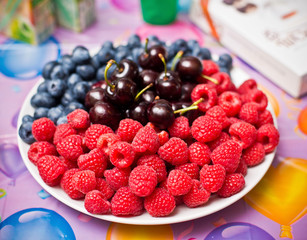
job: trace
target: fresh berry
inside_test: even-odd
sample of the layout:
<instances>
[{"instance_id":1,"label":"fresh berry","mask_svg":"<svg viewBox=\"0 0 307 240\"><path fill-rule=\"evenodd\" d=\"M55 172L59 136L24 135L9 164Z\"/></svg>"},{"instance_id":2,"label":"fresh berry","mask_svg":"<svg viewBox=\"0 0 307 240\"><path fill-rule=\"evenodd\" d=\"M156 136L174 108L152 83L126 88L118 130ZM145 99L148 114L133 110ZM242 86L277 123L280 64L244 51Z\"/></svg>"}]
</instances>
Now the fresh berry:
<instances>
[{"instance_id":1,"label":"fresh berry","mask_svg":"<svg viewBox=\"0 0 307 240\"><path fill-rule=\"evenodd\" d=\"M258 130L257 139L257 141L263 144L264 149L266 153L269 153L273 151L277 146L279 142L279 133L278 131L273 124L264 124L266 125L262 125Z\"/></svg>"},{"instance_id":2,"label":"fresh berry","mask_svg":"<svg viewBox=\"0 0 307 240\"><path fill-rule=\"evenodd\" d=\"M210 76L215 73L219 72L219 68L217 64L214 61L210 60L202 60L203 69L202 74L208 76Z\"/></svg>"},{"instance_id":3,"label":"fresh berry","mask_svg":"<svg viewBox=\"0 0 307 240\"><path fill-rule=\"evenodd\" d=\"M175 137L183 139L185 139L189 137L190 133L189 121L188 118L184 117L185 116L181 116L176 118L172 124L168 129L169 133L171 137Z\"/></svg>"},{"instance_id":4,"label":"fresh berry","mask_svg":"<svg viewBox=\"0 0 307 240\"><path fill-rule=\"evenodd\" d=\"M222 124L222 128L224 129L230 125L230 123L227 116L226 115L225 110L224 112L223 108L218 105L215 106L211 108L206 112L206 116L213 118L216 121L220 122Z\"/></svg>"},{"instance_id":5,"label":"fresh berry","mask_svg":"<svg viewBox=\"0 0 307 240\"><path fill-rule=\"evenodd\" d=\"M220 164L216 164L212 165L204 165L200 171L200 181L203 187L208 191L214 193L218 191L222 186L224 182L226 174L226 171L224 167Z\"/></svg>"},{"instance_id":6,"label":"fresh berry","mask_svg":"<svg viewBox=\"0 0 307 240\"><path fill-rule=\"evenodd\" d=\"M255 80L253 79L249 79L245 81L239 86L238 91L241 94L247 94L252 91L257 89L257 84Z\"/></svg>"},{"instance_id":7,"label":"fresh berry","mask_svg":"<svg viewBox=\"0 0 307 240\"><path fill-rule=\"evenodd\" d=\"M225 91L219 96L218 101L218 105L222 107L228 117L232 117L237 115L239 112L241 108L241 104L242 105L240 96L238 93L230 91Z\"/></svg>"},{"instance_id":8,"label":"fresh berry","mask_svg":"<svg viewBox=\"0 0 307 240\"><path fill-rule=\"evenodd\" d=\"M199 166L195 163L191 162L193 163L188 163L177 166L176 165L176 169L180 170L188 174L188 176L189 176L193 179L199 179L199 170L200 172Z\"/></svg>"},{"instance_id":9,"label":"fresh berry","mask_svg":"<svg viewBox=\"0 0 307 240\"><path fill-rule=\"evenodd\" d=\"M75 188L72 182L72 178L76 172L82 171L81 170L77 168L73 168L68 170L64 173L64 174L61 180L60 185L61 187L68 196L73 199L80 199L84 198L85 195L81 192L76 189Z\"/></svg>"},{"instance_id":10,"label":"fresh berry","mask_svg":"<svg viewBox=\"0 0 307 240\"><path fill-rule=\"evenodd\" d=\"M39 174L44 182L48 185L51 186L55 186L59 184L61 180L61 178L67 169L63 162L56 156L46 155L38 159L37 164Z\"/></svg>"},{"instance_id":11,"label":"fresh berry","mask_svg":"<svg viewBox=\"0 0 307 240\"><path fill-rule=\"evenodd\" d=\"M28 144L33 144L31 143L35 142L35 138L33 136L32 132L32 128L33 122L29 121L21 124L20 128L18 129L18 133L20 137L24 142Z\"/></svg>"},{"instance_id":12,"label":"fresh berry","mask_svg":"<svg viewBox=\"0 0 307 240\"><path fill-rule=\"evenodd\" d=\"M240 160L240 162L237 169L236 169L235 173L240 173L244 176L246 176L248 168L247 164L246 163L243 159L243 153L242 156Z\"/></svg>"},{"instance_id":13,"label":"fresh berry","mask_svg":"<svg viewBox=\"0 0 307 240\"><path fill-rule=\"evenodd\" d=\"M55 124L49 119L45 117L44 117L34 121L32 125L32 133L34 137L37 141L45 141L52 142L52 141L56 128Z\"/></svg>"},{"instance_id":14,"label":"fresh berry","mask_svg":"<svg viewBox=\"0 0 307 240\"><path fill-rule=\"evenodd\" d=\"M84 204L85 209L90 213L95 214L106 214L110 212L111 205L109 201L106 200L101 192L97 190L93 190L89 192L88 192L85 197Z\"/></svg>"},{"instance_id":15,"label":"fresh berry","mask_svg":"<svg viewBox=\"0 0 307 240\"><path fill-rule=\"evenodd\" d=\"M151 102L147 108L147 115L148 121L152 123L157 127L164 130L168 128L173 122L175 118L175 116L171 103L164 99L157 99L152 102L152 104Z\"/></svg>"},{"instance_id":16,"label":"fresh berry","mask_svg":"<svg viewBox=\"0 0 307 240\"><path fill-rule=\"evenodd\" d=\"M158 136L157 135L156 131L152 128L148 126L145 126L138 131L134 138L132 142L132 145L135 151L141 153L148 154L152 154L156 153L160 145Z\"/></svg>"},{"instance_id":17,"label":"fresh berry","mask_svg":"<svg viewBox=\"0 0 307 240\"><path fill-rule=\"evenodd\" d=\"M244 101L247 102L254 102L257 106L259 112L260 110L260 112L265 110L268 104L268 100L266 95L260 90L256 89L257 90L252 91L247 94L243 95Z\"/></svg>"},{"instance_id":18,"label":"fresh berry","mask_svg":"<svg viewBox=\"0 0 307 240\"><path fill-rule=\"evenodd\" d=\"M32 144L31 145L28 151L28 157L31 162L35 165L37 165L37 161L42 157L46 155L52 155L56 156L58 154L54 145L48 142L44 141L39 141L41 142L35 142Z\"/></svg>"},{"instance_id":19,"label":"fresh berry","mask_svg":"<svg viewBox=\"0 0 307 240\"><path fill-rule=\"evenodd\" d=\"M207 83L209 84L216 88L217 94L219 95L224 92L230 90L232 86L231 83L232 83L230 77L227 73L223 72L218 72L216 73L211 75L211 77L217 80L218 84L216 84L210 81L210 82Z\"/></svg>"},{"instance_id":20,"label":"fresh berry","mask_svg":"<svg viewBox=\"0 0 307 240\"><path fill-rule=\"evenodd\" d=\"M159 157L166 161L167 162L172 164L173 165L180 165L188 162L188 149L187 145L182 139L173 137L169 141L159 148L158 153Z\"/></svg>"},{"instance_id":21,"label":"fresh berry","mask_svg":"<svg viewBox=\"0 0 307 240\"><path fill-rule=\"evenodd\" d=\"M142 124L137 121L130 119L124 119L120 121L119 126L117 130L117 134L121 139L122 141L131 142L133 141L133 139L139 130L143 127Z\"/></svg>"},{"instance_id":22,"label":"fresh berry","mask_svg":"<svg viewBox=\"0 0 307 240\"><path fill-rule=\"evenodd\" d=\"M165 189L161 188L156 188L153 193L149 196L146 197L144 201L144 206L146 210L151 216L156 217L162 217L170 215L172 213L176 206L175 198Z\"/></svg>"},{"instance_id":23,"label":"fresh berry","mask_svg":"<svg viewBox=\"0 0 307 240\"><path fill-rule=\"evenodd\" d=\"M110 146L109 152L109 156L111 163L115 166L119 168L126 168L130 166L133 162L135 157L135 152L131 144L130 144L127 142L119 141Z\"/></svg>"},{"instance_id":24,"label":"fresh berry","mask_svg":"<svg viewBox=\"0 0 307 240\"><path fill-rule=\"evenodd\" d=\"M97 148L98 148L104 151L107 155L109 154L109 150L112 145L119 141L120 141L120 137L117 135L113 133L107 133L100 135L100 136L97 141Z\"/></svg>"},{"instance_id":25,"label":"fresh berry","mask_svg":"<svg viewBox=\"0 0 307 240\"><path fill-rule=\"evenodd\" d=\"M80 155L78 158L77 162L80 169L83 170L90 170L94 172L96 177L102 177L105 170L106 170L108 161L107 155L101 150L97 148L92 150L89 153Z\"/></svg>"},{"instance_id":26,"label":"fresh berry","mask_svg":"<svg viewBox=\"0 0 307 240\"><path fill-rule=\"evenodd\" d=\"M198 141L204 143L212 141L219 137L222 131L222 125L218 122L207 116L201 116L194 120L194 121L191 128L191 132L193 137Z\"/></svg>"},{"instance_id":27,"label":"fresh berry","mask_svg":"<svg viewBox=\"0 0 307 240\"><path fill-rule=\"evenodd\" d=\"M193 179L192 182L192 187L190 191L185 195L183 197L183 201L186 206L190 208L198 207L199 206L203 205L208 201L211 194L210 193L210 192L203 188L203 187L199 180L195 179Z\"/></svg>"},{"instance_id":28,"label":"fresh berry","mask_svg":"<svg viewBox=\"0 0 307 240\"><path fill-rule=\"evenodd\" d=\"M169 139L169 133L167 131L163 130L159 132L158 135L160 146L163 146Z\"/></svg>"},{"instance_id":29,"label":"fresh berry","mask_svg":"<svg viewBox=\"0 0 307 240\"><path fill-rule=\"evenodd\" d=\"M89 127L90 126L89 113L82 109L77 109L67 115L67 119L69 124L75 129L84 129Z\"/></svg>"},{"instance_id":30,"label":"fresh berry","mask_svg":"<svg viewBox=\"0 0 307 240\"><path fill-rule=\"evenodd\" d=\"M226 175L224 183L221 189L217 192L218 196L223 197L229 197L239 192L244 188L245 184L245 180L243 175L239 173L234 173Z\"/></svg>"},{"instance_id":31,"label":"fresh berry","mask_svg":"<svg viewBox=\"0 0 307 240\"><path fill-rule=\"evenodd\" d=\"M253 125L255 125L257 124L259 119L258 108L256 104L252 102L248 102L248 103L243 104L241 108L239 113L239 117L240 119Z\"/></svg>"},{"instance_id":32,"label":"fresh berry","mask_svg":"<svg viewBox=\"0 0 307 240\"><path fill-rule=\"evenodd\" d=\"M229 134L228 134L225 132L221 132L220 136L214 140L212 141L207 143L207 144L209 147L212 152L216 147L217 147L223 143L229 140L230 140L230 138Z\"/></svg>"},{"instance_id":33,"label":"fresh berry","mask_svg":"<svg viewBox=\"0 0 307 240\"><path fill-rule=\"evenodd\" d=\"M85 194L95 189L96 187L96 183L95 172L94 172L90 170L83 170L76 172L72 177L72 184L76 190L77 190Z\"/></svg>"},{"instance_id":34,"label":"fresh berry","mask_svg":"<svg viewBox=\"0 0 307 240\"><path fill-rule=\"evenodd\" d=\"M167 183L168 191L174 196L184 195L188 193L192 187L192 178L186 173L185 172L178 169L175 169L170 171L167 179Z\"/></svg>"},{"instance_id":35,"label":"fresh berry","mask_svg":"<svg viewBox=\"0 0 307 240\"><path fill-rule=\"evenodd\" d=\"M225 169L227 173L234 173L237 168L239 164L241 155L242 153L242 149L240 145L235 141L230 140L224 143L223 143L212 151L211 157L213 164L221 164Z\"/></svg>"},{"instance_id":36,"label":"fresh berry","mask_svg":"<svg viewBox=\"0 0 307 240\"><path fill-rule=\"evenodd\" d=\"M252 125L246 122L245 122L241 121L243 122L238 122L231 125L229 129L229 133L231 137L231 139L238 142L242 147L244 149L252 145L255 141L257 137L257 132L256 128Z\"/></svg>"},{"instance_id":37,"label":"fresh berry","mask_svg":"<svg viewBox=\"0 0 307 240\"><path fill-rule=\"evenodd\" d=\"M150 195L154 190L157 184L157 175L155 170L151 167L143 165L139 165L132 170L130 175L129 178L129 186L132 192L136 195L140 197L145 197Z\"/></svg>"},{"instance_id":38,"label":"fresh berry","mask_svg":"<svg viewBox=\"0 0 307 240\"><path fill-rule=\"evenodd\" d=\"M70 135L61 140L57 145L56 148L59 154L65 158L72 161L76 161L80 155L81 155L84 153L83 148L83 139L81 136L77 135Z\"/></svg>"},{"instance_id":39,"label":"fresh berry","mask_svg":"<svg viewBox=\"0 0 307 240\"><path fill-rule=\"evenodd\" d=\"M215 88L208 84L199 84L195 86L196 87L192 90L191 97L192 101L194 102L199 100L199 99L203 98L204 100L198 104L198 109L203 112L205 112L216 104L218 99L217 93Z\"/></svg>"},{"instance_id":40,"label":"fresh berry","mask_svg":"<svg viewBox=\"0 0 307 240\"><path fill-rule=\"evenodd\" d=\"M167 178L167 173L165 163L158 155L154 154L152 155L145 155L139 158L137 162L137 165L140 166L146 166L151 167L156 171L157 179L158 182L161 182Z\"/></svg>"},{"instance_id":41,"label":"fresh berry","mask_svg":"<svg viewBox=\"0 0 307 240\"><path fill-rule=\"evenodd\" d=\"M260 143L257 142L245 149L244 150L242 154L242 160L246 163L248 167L254 166L259 164L264 160L265 156L265 151L264 146Z\"/></svg>"},{"instance_id":42,"label":"fresh berry","mask_svg":"<svg viewBox=\"0 0 307 240\"><path fill-rule=\"evenodd\" d=\"M92 149L96 148L98 139L102 134L109 133L114 133L112 129L109 127L105 125L97 124L93 124L86 130L85 135L85 142L86 146L90 149Z\"/></svg>"},{"instance_id":43,"label":"fresh berry","mask_svg":"<svg viewBox=\"0 0 307 240\"><path fill-rule=\"evenodd\" d=\"M77 162L75 161L71 161L67 159L62 156L59 156L59 158L64 164L66 168L67 169L78 168Z\"/></svg>"},{"instance_id":44,"label":"fresh berry","mask_svg":"<svg viewBox=\"0 0 307 240\"><path fill-rule=\"evenodd\" d=\"M141 198L137 196L133 193L132 192L129 187L120 187L114 195L111 201L111 210L113 215L118 216L135 216L140 215L143 211L143 202Z\"/></svg>"},{"instance_id":45,"label":"fresh berry","mask_svg":"<svg viewBox=\"0 0 307 240\"><path fill-rule=\"evenodd\" d=\"M205 164L209 164L211 161L211 160L210 156L211 152L209 148L206 144L199 142L194 142L196 143L192 143L189 147L189 160L191 163L195 163L201 167L205 165Z\"/></svg>"},{"instance_id":46,"label":"fresh berry","mask_svg":"<svg viewBox=\"0 0 307 240\"><path fill-rule=\"evenodd\" d=\"M128 185L128 181L131 170L130 168L121 168L114 167L113 169L105 170L104 175L105 178L107 183L109 184L112 189L116 191L120 188Z\"/></svg>"},{"instance_id":47,"label":"fresh berry","mask_svg":"<svg viewBox=\"0 0 307 240\"><path fill-rule=\"evenodd\" d=\"M256 125L257 129L258 128L265 124L272 124L274 123L272 114L271 113L271 112L266 109L265 110L259 113L258 117L258 121Z\"/></svg>"}]
</instances>

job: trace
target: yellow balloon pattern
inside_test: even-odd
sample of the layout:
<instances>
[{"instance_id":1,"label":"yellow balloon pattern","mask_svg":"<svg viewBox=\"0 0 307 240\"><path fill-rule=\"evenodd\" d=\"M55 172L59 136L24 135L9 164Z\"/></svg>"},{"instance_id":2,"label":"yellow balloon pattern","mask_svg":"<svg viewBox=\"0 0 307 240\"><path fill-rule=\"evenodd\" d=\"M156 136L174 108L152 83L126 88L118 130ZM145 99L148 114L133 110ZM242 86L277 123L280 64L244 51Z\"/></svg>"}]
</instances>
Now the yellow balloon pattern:
<instances>
[{"instance_id":1,"label":"yellow balloon pattern","mask_svg":"<svg viewBox=\"0 0 307 240\"><path fill-rule=\"evenodd\" d=\"M257 186L248 194L244 198L247 203L262 214L281 225L280 238L293 238L291 230L291 225L306 214L307 210L307 199L306 195L307 183L307 160L295 158L285 158L275 169L272 165L267 173Z\"/></svg>"},{"instance_id":2,"label":"yellow balloon pattern","mask_svg":"<svg viewBox=\"0 0 307 240\"><path fill-rule=\"evenodd\" d=\"M132 225L115 223L111 223L108 229L107 233L106 240L173 240L174 238L172 229L170 225L157 225L153 226L139 225Z\"/></svg>"}]
</instances>

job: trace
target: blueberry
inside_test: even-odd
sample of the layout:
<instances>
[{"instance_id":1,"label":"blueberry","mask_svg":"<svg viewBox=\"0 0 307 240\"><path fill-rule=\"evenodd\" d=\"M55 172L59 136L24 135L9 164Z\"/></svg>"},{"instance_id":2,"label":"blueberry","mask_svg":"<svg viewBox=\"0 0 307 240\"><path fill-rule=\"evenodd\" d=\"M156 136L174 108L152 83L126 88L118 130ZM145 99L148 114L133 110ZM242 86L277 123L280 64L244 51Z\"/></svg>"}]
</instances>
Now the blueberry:
<instances>
[{"instance_id":1,"label":"blueberry","mask_svg":"<svg viewBox=\"0 0 307 240\"><path fill-rule=\"evenodd\" d=\"M50 79L50 75L52 70L54 67L55 66L59 64L55 61L49 61L51 62L47 62L44 66L42 70L42 76L46 79Z\"/></svg>"},{"instance_id":2,"label":"blueberry","mask_svg":"<svg viewBox=\"0 0 307 240\"><path fill-rule=\"evenodd\" d=\"M160 41L158 37L155 35L149 35L148 37L147 35L148 41L154 41L159 42Z\"/></svg>"},{"instance_id":3,"label":"blueberry","mask_svg":"<svg viewBox=\"0 0 307 240\"><path fill-rule=\"evenodd\" d=\"M52 70L50 75L51 79L64 79L68 76L67 75L64 71L62 65L56 65Z\"/></svg>"},{"instance_id":4,"label":"blueberry","mask_svg":"<svg viewBox=\"0 0 307 240\"><path fill-rule=\"evenodd\" d=\"M218 64L220 67L224 67L228 69L231 69L232 65L232 58L229 54L225 53L225 54L220 55L218 60Z\"/></svg>"},{"instance_id":5,"label":"blueberry","mask_svg":"<svg viewBox=\"0 0 307 240\"><path fill-rule=\"evenodd\" d=\"M75 84L73 88L73 93L76 99L80 101L84 101L86 94L89 90L90 88L86 82L79 82Z\"/></svg>"},{"instance_id":6,"label":"blueberry","mask_svg":"<svg viewBox=\"0 0 307 240\"><path fill-rule=\"evenodd\" d=\"M115 61L118 62L119 62L124 59L129 55L130 55L130 51L128 49L124 50L125 49L116 51L114 58Z\"/></svg>"},{"instance_id":7,"label":"blueberry","mask_svg":"<svg viewBox=\"0 0 307 240\"><path fill-rule=\"evenodd\" d=\"M82 109L86 110L85 109L84 105L78 102L70 102L64 109L63 114L66 115L67 115L73 111L77 109Z\"/></svg>"},{"instance_id":8,"label":"blueberry","mask_svg":"<svg viewBox=\"0 0 307 240\"><path fill-rule=\"evenodd\" d=\"M64 108L62 105L58 105L57 107L50 108L48 112L47 117L53 121L55 123L56 123L59 117L62 116Z\"/></svg>"},{"instance_id":9,"label":"blueberry","mask_svg":"<svg viewBox=\"0 0 307 240\"><path fill-rule=\"evenodd\" d=\"M74 85L78 82L84 81L83 80L78 74L74 73L72 74L68 77L67 83L67 87L70 89L72 89Z\"/></svg>"},{"instance_id":10,"label":"blueberry","mask_svg":"<svg viewBox=\"0 0 307 240\"><path fill-rule=\"evenodd\" d=\"M38 86L37 91L38 92L47 92L47 85L48 81L44 81Z\"/></svg>"},{"instance_id":11,"label":"blueberry","mask_svg":"<svg viewBox=\"0 0 307 240\"><path fill-rule=\"evenodd\" d=\"M91 63L95 69L98 69L101 65L98 54L97 54L93 56L91 60Z\"/></svg>"},{"instance_id":12,"label":"blueberry","mask_svg":"<svg viewBox=\"0 0 307 240\"><path fill-rule=\"evenodd\" d=\"M76 73L80 75L83 80L87 81L93 79L95 76L96 72L95 68L91 65L89 64L85 64L87 65L80 65L76 67Z\"/></svg>"},{"instance_id":13,"label":"blueberry","mask_svg":"<svg viewBox=\"0 0 307 240\"><path fill-rule=\"evenodd\" d=\"M59 117L56 122L56 125L64 124L68 122L67 117L68 116L63 115Z\"/></svg>"},{"instance_id":14,"label":"blueberry","mask_svg":"<svg viewBox=\"0 0 307 240\"><path fill-rule=\"evenodd\" d=\"M106 64L109 60L114 58L115 54L115 51L113 49L107 48L103 47L105 48L101 48L97 54L98 56L98 58L100 62L100 64Z\"/></svg>"},{"instance_id":15,"label":"blueberry","mask_svg":"<svg viewBox=\"0 0 307 240\"><path fill-rule=\"evenodd\" d=\"M224 72L228 74L229 76L230 74L230 72L228 68L224 67L219 67L219 71L222 72Z\"/></svg>"},{"instance_id":16,"label":"blueberry","mask_svg":"<svg viewBox=\"0 0 307 240\"><path fill-rule=\"evenodd\" d=\"M105 79L104 75L106 66L103 66L97 70L96 74L96 78L99 82L101 80L105 80ZM110 79L112 74L117 67L115 67L117 66L113 64L112 66L111 64L111 66L107 72L107 78Z\"/></svg>"},{"instance_id":17,"label":"blueberry","mask_svg":"<svg viewBox=\"0 0 307 240\"><path fill-rule=\"evenodd\" d=\"M37 119L45 117L47 117L49 109L50 108L42 107L38 107L40 108L36 108L34 114L34 118Z\"/></svg>"},{"instance_id":18,"label":"blueberry","mask_svg":"<svg viewBox=\"0 0 307 240\"><path fill-rule=\"evenodd\" d=\"M180 51L181 49L184 53L185 52L188 50L187 42L183 39L177 39L177 40L173 42L173 44L175 47L176 52Z\"/></svg>"},{"instance_id":19,"label":"blueberry","mask_svg":"<svg viewBox=\"0 0 307 240\"><path fill-rule=\"evenodd\" d=\"M128 43L127 44L130 49L132 49L137 47L141 47L141 41L140 37L136 34L131 35L128 39Z\"/></svg>"},{"instance_id":20,"label":"blueberry","mask_svg":"<svg viewBox=\"0 0 307 240\"><path fill-rule=\"evenodd\" d=\"M63 106L67 106L70 102L75 101L76 101L76 99L71 88L67 90L66 91L62 97L61 99L61 103Z\"/></svg>"},{"instance_id":21,"label":"blueberry","mask_svg":"<svg viewBox=\"0 0 307 240\"><path fill-rule=\"evenodd\" d=\"M177 52L176 53L176 48L174 44L172 44L166 47L166 49L168 54L167 55L167 60L168 62L175 56Z\"/></svg>"},{"instance_id":22,"label":"blueberry","mask_svg":"<svg viewBox=\"0 0 307 240\"><path fill-rule=\"evenodd\" d=\"M140 47L141 48L133 48L131 52L133 59L133 61L137 63L138 61L139 56L144 52L144 49Z\"/></svg>"},{"instance_id":23,"label":"blueberry","mask_svg":"<svg viewBox=\"0 0 307 240\"><path fill-rule=\"evenodd\" d=\"M61 97L64 93L66 89L66 84L63 80L59 79L55 79L48 81L47 85L47 89L49 94L54 97Z\"/></svg>"},{"instance_id":24,"label":"blueberry","mask_svg":"<svg viewBox=\"0 0 307 240\"><path fill-rule=\"evenodd\" d=\"M187 46L190 51L192 51L196 48L200 48L198 41L194 40L196 39L192 39L187 41Z\"/></svg>"},{"instance_id":25,"label":"blueberry","mask_svg":"<svg viewBox=\"0 0 307 240\"><path fill-rule=\"evenodd\" d=\"M210 60L211 58L211 53L209 49L207 48L198 48L200 49L195 48L192 53L192 55L199 58L203 60Z\"/></svg>"},{"instance_id":26,"label":"blueberry","mask_svg":"<svg viewBox=\"0 0 307 240\"><path fill-rule=\"evenodd\" d=\"M75 66L76 68L74 61L73 63L71 55L65 54L67 55L63 55L61 59L62 68L65 74L68 75L74 72L75 70Z\"/></svg>"},{"instance_id":27,"label":"blueberry","mask_svg":"<svg viewBox=\"0 0 307 240\"><path fill-rule=\"evenodd\" d=\"M31 144L36 141L35 140L32 133L32 126L33 122L26 122L22 124L21 125L18 131L20 137L24 142L28 144Z\"/></svg>"},{"instance_id":28,"label":"blueberry","mask_svg":"<svg viewBox=\"0 0 307 240\"><path fill-rule=\"evenodd\" d=\"M30 102L31 102L31 105L35 108L41 107L45 107L50 108L56 106L57 102L55 98L51 96L48 92L41 92L33 95Z\"/></svg>"},{"instance_id":29,"label":"blueberry","mask_svg":"<svg viewBox=\"0 0 307 240\"><path fill-rule=\"evenodd\" d=\"M102 48L114 49L113 43L111 41L107 41L103 43Z\"/></svg>"},{"instance_id":30,"label":"blueberry","mask_svg":"<svg viewBox=\"0 0 307 240\"><path fill-rule=\"evenodd\" d=\"M91 59L91 57L89 53L88 49L83 46L79 46L75 47L72 53L72 60L75 64L79 65L89 63Z\"/></svg>"},{"instance_id":31,"label":"blueberry","mask_svg":"<svg viewBox=\"0 0 307 240\"><path fill-rule=\"evenodd\" d=\"M31 116L27 114L28 115L24 115L22 118L22 123L31 122L35 121L34 120L34 117Z\"/></svg>"}]
</instances>

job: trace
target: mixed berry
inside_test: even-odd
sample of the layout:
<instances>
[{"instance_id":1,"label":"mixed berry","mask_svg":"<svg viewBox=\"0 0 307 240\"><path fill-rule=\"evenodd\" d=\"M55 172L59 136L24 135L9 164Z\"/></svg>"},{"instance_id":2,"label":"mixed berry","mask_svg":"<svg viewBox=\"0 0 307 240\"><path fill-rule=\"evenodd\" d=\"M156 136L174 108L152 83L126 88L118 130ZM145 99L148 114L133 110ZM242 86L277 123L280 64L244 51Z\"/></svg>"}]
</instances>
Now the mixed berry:
<instances>
[{"instance_id":1,"label":"mixed berry","mask_svg":"<svg viewBox=\"0 0 307 240\"><path fill-rule=\"evenodd\" d=\"M31 100L31 104L35 109L34 116L24 115L18 134L26 143L31 144L28 153L29 160L37 167L40 175L45 183L50 186L60 186L71 199L84 199L84 206L89 213L98 214L112 214L116 216L137 216L146 211L153 217L169 216L179 204L192 208L205 205L213 194L219 197L229 197L241 191L245 185L245 176L248 172L248 168L260 164L268 153L274 151L279 141L279 131L275 128L271 114L267 109L267 97L257 86L256 80L250 79L237 88L232 82L229 72L232 66L232 58L227 54L222 54L216 62L212 60L210 50L200 47L197 41L176 40L171 45L167 45L155 36L150 36L143 45L138 36L134 35L128 39L128 43L115 48L111 42L105 42L97 54L91 57L87 49L78 45L70 55L66 55L58 62L54 61L46 64L43 70L44 80Z\"/></svg>"}]
</instances>

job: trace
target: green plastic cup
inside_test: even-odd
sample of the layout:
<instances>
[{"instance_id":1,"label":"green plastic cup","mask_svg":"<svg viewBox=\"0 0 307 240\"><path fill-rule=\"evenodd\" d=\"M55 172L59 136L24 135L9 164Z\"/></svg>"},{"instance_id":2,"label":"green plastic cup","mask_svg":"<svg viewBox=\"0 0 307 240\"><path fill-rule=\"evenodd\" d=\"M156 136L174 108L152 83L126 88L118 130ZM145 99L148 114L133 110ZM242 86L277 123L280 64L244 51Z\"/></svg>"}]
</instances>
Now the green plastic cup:
<instances>
[{"instance_id":1,"label":"green plastic cup","mask_svg":"<svg viewBox=\"0 0 307 240\"><path fill-rule=\"evenodd\" d=\"M177 0L141 0L141 5L142 13L144 21L150 24L157 25L166 25L171 23L176 19L177 13Z\"/></svg>"}]
</instances>

